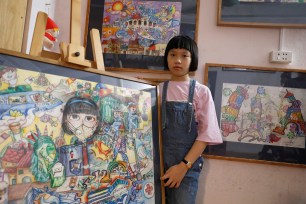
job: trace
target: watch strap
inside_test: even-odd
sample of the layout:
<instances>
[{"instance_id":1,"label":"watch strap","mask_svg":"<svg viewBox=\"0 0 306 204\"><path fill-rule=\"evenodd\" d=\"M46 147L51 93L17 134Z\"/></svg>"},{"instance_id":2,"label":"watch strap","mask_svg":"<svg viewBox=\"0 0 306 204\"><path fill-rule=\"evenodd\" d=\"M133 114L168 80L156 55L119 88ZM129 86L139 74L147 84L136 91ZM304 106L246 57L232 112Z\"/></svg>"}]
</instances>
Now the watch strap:
<instances>
[{"instance_id":1,"label":"watch strap","mask_svg":"<svg viewBox=\"0 0 306 204\"><path fill-rule=\"evenodd\" d=\"M191 168L193 163L188 161L184 159L182 161L186 166L189 170Z\"/></svg>"}]
</instances>

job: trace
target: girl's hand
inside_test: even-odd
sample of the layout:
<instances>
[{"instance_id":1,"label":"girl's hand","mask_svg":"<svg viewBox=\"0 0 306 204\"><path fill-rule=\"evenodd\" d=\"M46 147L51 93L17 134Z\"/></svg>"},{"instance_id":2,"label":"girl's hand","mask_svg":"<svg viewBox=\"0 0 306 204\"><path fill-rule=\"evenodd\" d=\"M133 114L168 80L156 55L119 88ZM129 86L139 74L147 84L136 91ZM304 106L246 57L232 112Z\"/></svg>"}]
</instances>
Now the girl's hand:
<instances>
[{"instance_id":1,"label":"girl's hand","mask_svg":"<svg viewBox=\"0 0 306 204\"><path fill-rule=\"evenodd\" d=\"M188 170L187 166L182 162L169 168L166 172L160 179L165 182L164 186L171 188L177 188L181 185L180 184Z\"/></svg>"}]
</instances>

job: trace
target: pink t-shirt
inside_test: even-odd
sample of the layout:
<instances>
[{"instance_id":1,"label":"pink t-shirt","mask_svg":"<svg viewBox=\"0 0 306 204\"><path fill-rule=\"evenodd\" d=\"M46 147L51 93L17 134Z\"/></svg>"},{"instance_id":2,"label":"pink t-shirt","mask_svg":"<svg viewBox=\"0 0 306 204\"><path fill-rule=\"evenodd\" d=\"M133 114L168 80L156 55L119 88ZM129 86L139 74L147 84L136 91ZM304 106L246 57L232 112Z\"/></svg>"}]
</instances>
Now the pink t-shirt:
<instances>
[{"instance_id":1,"label":"pink t-shirt","mask_svg":"<svg viewBox=\"0 0 306 204\"><path fill-rule=\"evenodd\" d=\"M211 93L208 87L200 83L196 82L193 104L195 109L195 118L198 125L198 135L196 139L200 141L206 142L210 145L218 144L222 143L222 138L221 134L216 115L215 107ZM168 85L167 96L166 101L188 101L189 87L189 81L170 81ZM160 83L160 94L162 97L162 90L164 83Z\"/></svg>"}]
</instances>

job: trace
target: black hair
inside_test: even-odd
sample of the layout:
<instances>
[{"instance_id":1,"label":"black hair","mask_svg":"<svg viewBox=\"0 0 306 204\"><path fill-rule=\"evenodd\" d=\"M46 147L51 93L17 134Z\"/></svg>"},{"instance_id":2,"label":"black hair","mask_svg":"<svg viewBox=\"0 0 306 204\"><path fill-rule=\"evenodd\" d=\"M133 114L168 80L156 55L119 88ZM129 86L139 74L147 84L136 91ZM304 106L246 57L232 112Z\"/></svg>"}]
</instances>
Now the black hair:
<instances>
[{"instance_id":1,"label":"black hair","mask_svg":"<svg viewBox=\"0 0 306 204\"><path fill-rule=\"evenodd\" d=\"M94 134L98 132L100 128L101 117L98 105L92 100L88 98L78 97L71 97L67 102L64 108L63 115L62 123L62 127L65 133L70 134L70 135L74 133L67 127L67 122L66 124L67 118L67 116L70 114L78 114L82 113L89 114L96 116L97 118L98 125Z\"/></svg>"},{"instance_id":2,"label":"black hair","mask_svg":"<svg viewBox=\"0 0 306 204\"><path fill-rule=\"evenodd\" d=\"M169 70L167 58L168 54L171 49L184 49L188 50L191 54L191 63L189 69L189 71L196 71L198 67L198 47L195 41L188 36L175 36L169 41L166 47L164 57L164 66L166 70Z\"/></svg>"}]
</instances>

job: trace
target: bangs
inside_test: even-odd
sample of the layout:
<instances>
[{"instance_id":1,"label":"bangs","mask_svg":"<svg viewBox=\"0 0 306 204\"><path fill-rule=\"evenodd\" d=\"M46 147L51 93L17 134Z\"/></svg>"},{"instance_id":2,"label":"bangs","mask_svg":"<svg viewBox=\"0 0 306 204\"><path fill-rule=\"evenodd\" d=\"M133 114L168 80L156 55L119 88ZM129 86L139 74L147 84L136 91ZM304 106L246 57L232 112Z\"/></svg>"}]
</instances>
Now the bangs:
<instances>
[{"instance_id":1,"label":"bangs","mask_svg":"<svg viewBox=\"0 0 306 204\"><path fill-rule=\"evenodd\" d=\"M191 52L191 54L193 50L192 47L191 42L192 41L181 38L173 38L169 43L169 49L185 49Z\"/></svg>"}]
</instances>

